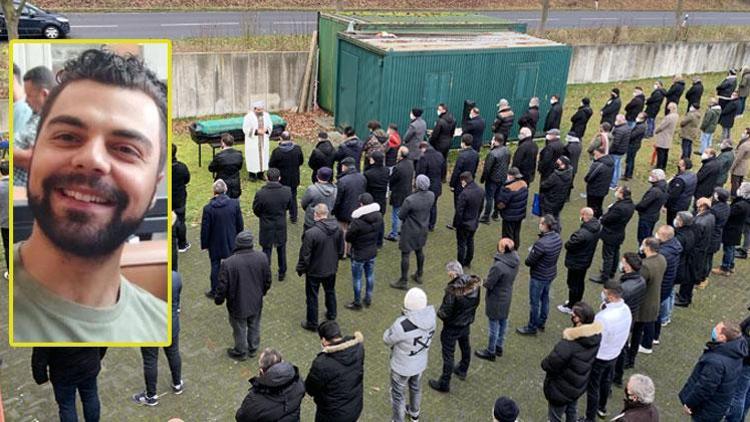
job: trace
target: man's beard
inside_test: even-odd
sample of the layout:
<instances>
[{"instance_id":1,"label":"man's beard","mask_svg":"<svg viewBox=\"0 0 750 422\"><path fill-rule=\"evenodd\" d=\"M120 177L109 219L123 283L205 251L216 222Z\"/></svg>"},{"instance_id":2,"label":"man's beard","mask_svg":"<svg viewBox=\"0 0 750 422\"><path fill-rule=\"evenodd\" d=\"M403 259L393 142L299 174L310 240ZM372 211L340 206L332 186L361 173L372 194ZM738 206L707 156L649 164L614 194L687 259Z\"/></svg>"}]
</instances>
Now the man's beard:
<instances>
[{"instance_id":1,"label":"man's beard","mask_svg":"<svg viewBox=\"0 0 750 422\"><path fill-rule=\"evenodd\" d=\"M123 213L130 202L128 195L123 191L101 181L101 177L74 173L73 174L51 175L42 181L43 196L32 195L27 183L28 202L34 218L44 233L56 247L67 253L77 257L92 260L101 258L111 254L124 243L126 239L138 229L145 217L147 210L138 218L123 219ZM93 216L88 213L75 210L66 210L59 220L53 213L51 199L54 190L76 185L83 185L102 193L101 195L114 205L114 214L105 227L99 228L92 225Z\"/></svg>"}]
</instances>

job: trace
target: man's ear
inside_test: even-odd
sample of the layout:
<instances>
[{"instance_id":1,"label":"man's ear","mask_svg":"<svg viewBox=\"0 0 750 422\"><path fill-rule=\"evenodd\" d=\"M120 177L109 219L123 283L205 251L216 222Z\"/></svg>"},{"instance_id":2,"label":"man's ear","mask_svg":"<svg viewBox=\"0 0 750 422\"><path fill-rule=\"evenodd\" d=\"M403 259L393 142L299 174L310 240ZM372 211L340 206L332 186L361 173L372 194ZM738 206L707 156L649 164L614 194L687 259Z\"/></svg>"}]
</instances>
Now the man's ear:
<instances>
[{"instance_id":1,"label":"man's ear","mask_svg":"<svg viewBox=\"0 0 750 422\"><path fill-rule=\"evenodd\" d=\"M157 176L156 184L154 185L157 185L163 181L161 180L164 180L165 175L164 171L161 171ZM153 197L151 203L149 207L149 210L153 209L156 203L157 199L157 193L156 188Z\"/></svg>"}]
</instances>

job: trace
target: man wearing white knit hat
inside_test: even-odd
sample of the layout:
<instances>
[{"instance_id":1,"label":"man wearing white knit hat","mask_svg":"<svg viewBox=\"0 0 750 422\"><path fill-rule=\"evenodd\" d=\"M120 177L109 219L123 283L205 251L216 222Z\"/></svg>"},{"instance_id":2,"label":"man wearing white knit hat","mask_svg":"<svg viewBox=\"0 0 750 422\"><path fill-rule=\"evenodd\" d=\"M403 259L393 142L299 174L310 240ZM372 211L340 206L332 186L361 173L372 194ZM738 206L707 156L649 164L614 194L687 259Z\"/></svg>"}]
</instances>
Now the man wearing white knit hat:
<instances>
[{"instance_id":1,"label":"man wearing white knit hat","mask_svg":"<svg viewBox=\"0 0 750 422\"><path fill-rule=\"evenodd\" d=\"M256 101L251 104L251 110L245 115L243 123L243 131L245 135L245 159L250 180L263 180L263 173L269 169L268 164L270 153L269 140L273 125L271 118L269 113L265 111L265 101Z\"/></svg>"},{"instance_id":2,"label":"man wearing white knit hat","mask_svg":"<svg viewBox=\"0 0 750 422\"><path fill-rule=\"evenodd\" d=\"M419 421L421 393L421 381L422 375L427 366L429 348L435 332L436 322L436 313L433 306L427 304L427 296L423 290L415 287L410 289L405 295L402 316L396 319L392 326L384 332L383 340L391 349L391 399L393 411L392 422L403 422L407 413L412 422ZM408 384L409 391L409 403L404 407L405 397L405 390Z\"/></svg>"}]
</instances>

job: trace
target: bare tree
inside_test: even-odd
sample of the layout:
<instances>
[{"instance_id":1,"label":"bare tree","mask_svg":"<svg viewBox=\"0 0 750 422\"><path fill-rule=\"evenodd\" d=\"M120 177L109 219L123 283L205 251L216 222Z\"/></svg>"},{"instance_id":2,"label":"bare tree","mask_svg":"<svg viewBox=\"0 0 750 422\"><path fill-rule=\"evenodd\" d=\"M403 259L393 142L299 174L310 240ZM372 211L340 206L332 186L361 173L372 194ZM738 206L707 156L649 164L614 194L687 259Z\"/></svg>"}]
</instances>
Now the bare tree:
<instances>
[{"instance_id":1,"label":"bare tree","mask_svg":"<svg viewBox=\"0 0 750 422\"><path fill-rule=\"evenodd\" d=\"M683 12L684 0L677 0L676 4L675 15L675 36L677 40L681 31L681 28L683 24Z\"/></svg>"},{"instance_id":2,"label":"bare tree","mask_svg":"<svg viewBox=\"0 0 750 422\"><path fill-rule=\"evenodd\" d=\"M18 31L19 19L27 1L25 0L20 0L17 5L14 4L14 0L0 0L0 6L2 7L2 11L4 15L8 41L18 38Z\"/></svg>"},{"instance_id":3,"label":"bare tree","mask_svg":"<svg viewBox=\"0 0 750 422\"><path fill-rule=\"evenodd\" d=\"M548 18L550 6L550 0L540 0L542 7L542 12L539 29L539 32L543 34Z\"/></svg>"}]
</instances>

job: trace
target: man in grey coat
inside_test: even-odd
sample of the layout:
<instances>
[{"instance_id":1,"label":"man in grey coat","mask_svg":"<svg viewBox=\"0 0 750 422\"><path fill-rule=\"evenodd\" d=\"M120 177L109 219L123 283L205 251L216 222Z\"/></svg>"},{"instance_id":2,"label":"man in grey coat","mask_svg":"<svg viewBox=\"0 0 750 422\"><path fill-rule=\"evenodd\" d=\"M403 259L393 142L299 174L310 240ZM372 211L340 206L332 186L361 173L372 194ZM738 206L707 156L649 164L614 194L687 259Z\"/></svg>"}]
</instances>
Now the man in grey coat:
<instances>
[{"instance_id":1,"label":"man in grey coat","mask_svg":"<svg viewBox=\"0 0 750 422\"><path fill-rule=\"evenodd\" d=\"M429 190L430 184L429 178L424 175L418 175L416 179L416 186L417 190L405 199L399 211L399 219L403 222L399 239L399 248L401 252L401 276L399 280L390 284L392 288L407 290L407 277L409 269L409 258L411 251L415 252L417 260L417 272L412 275L412 280L421 285L424 265L424 258L423 248L427 240L430 211L435 200L435 194Z\"/></svg>"},{"instance_id":2,"label":"man in grey coat","mask_svg":"<svg viewBox=\"0 0 750 422\"><path fill-rule=\"evenodd\" d=\"M410 115L410 122L407 131L402 140L402 144L408 148L409 154L407 158L413 162L419 160L421 153L419 146L420 142L424 140L425 138L427 128L426 123L422 118L423 110L419 108L412 108Z\"/></svg>"},{"instance_id":3,"label":"man in grey coat","mask_svg":"<svg viewBox=\"0 0 750 422\"><path fill-rule=\"evenodd\" d=\"M422 375L427 366L429 350L436 326L436 313L434 307L427 304L427 296L423 290L415 287L410 289L405 295L402 316L398 317L389 329L384 332L383 340L391 349L390 367L391 371L391 385L392 421L397 422L403 422L406 414L413 420L419 420L421 395L421 383ZM405 390L408 386L409 390L409 402L405 405Z\"/></svg>"},{"instance_id":4,"label":"man in grey coat","mask_svg":"<svg viewBox=\"0 0 750 422\"><path fill-rule=\"evenodd\" d=\"M320 167L316 173L316 183L308 186L301 200L301 206L305 211L303 233L314 225L314 207L319 204L325 204L329 210L334 208L337 193L337 189L336 185L332 184L331 180L333 173L332 169L328 167Z\"/></svg>"}]
</instances>

